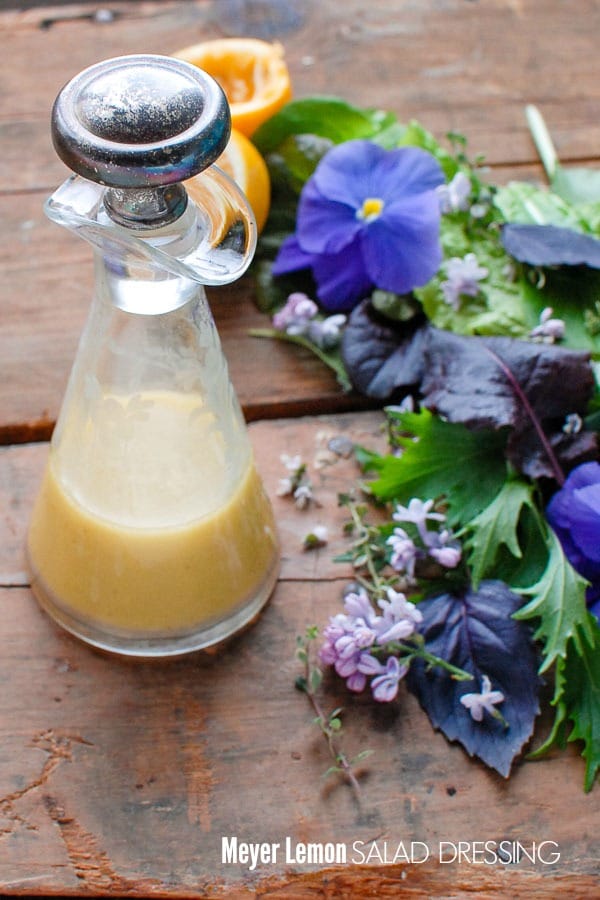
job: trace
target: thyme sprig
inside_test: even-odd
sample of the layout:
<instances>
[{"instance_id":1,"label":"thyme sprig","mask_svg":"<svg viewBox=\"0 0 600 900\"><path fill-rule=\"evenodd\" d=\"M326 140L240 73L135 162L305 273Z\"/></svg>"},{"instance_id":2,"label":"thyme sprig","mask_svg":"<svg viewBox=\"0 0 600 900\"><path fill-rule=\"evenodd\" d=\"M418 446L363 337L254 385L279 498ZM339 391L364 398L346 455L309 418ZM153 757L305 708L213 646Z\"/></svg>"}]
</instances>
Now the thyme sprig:
<instances>
[{"instance_id":1,"label":"thyme sprig","mask_svg":"<svg viewBox=\"0 0 600 900\"><path fill-rule=\"evenodd\" d=\"M324 773L324 777L336 774L342 776L350 785L359 806L362 801L362 790L354 767L371 754L372 750L363 750L350 760L341 748L339 741L342 728L341 712L342 708L338 707L329 713L325 712L318 697L318 691L322 682L322 671L313 658L312 647L319 634L318 626L308 626L304 635L297 637L297 657L303 665L303 674L296 679L296 688L305 694L315 714L314 720L326 741L329 752L334 762Z\"/></svg>"}]
</instances>

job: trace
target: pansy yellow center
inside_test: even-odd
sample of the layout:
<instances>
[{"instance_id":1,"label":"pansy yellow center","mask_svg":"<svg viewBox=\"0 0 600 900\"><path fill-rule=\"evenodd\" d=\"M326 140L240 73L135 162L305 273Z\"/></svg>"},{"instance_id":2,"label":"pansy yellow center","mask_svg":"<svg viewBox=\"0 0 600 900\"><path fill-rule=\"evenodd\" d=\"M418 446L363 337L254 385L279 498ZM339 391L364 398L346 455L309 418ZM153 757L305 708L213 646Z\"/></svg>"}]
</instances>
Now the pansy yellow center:
<instances>
[{"instance_id":1,"label":"pansy yellow center","mask_svg":"<svg viewBox=\"0 0 600 900\"><path fill-rule=\"evenodd\" d=\"M368 222L378 218L382 211L384 206L384 201L380 198L369 197L364 200L362 207L357 214L358 218Z\"/></svg>"}]
</instances>

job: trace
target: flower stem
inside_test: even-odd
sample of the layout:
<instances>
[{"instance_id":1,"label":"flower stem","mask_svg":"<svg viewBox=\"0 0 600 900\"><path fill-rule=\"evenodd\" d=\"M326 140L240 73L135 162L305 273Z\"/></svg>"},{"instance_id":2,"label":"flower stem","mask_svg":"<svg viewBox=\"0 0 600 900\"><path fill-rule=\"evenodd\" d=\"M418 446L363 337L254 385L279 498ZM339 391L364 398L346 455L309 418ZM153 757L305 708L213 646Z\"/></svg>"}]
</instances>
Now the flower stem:
<instances>
[{"instance_id":1,"label":"flower stem","mask_svg":"<svg viewBox=\"0 0 600 900\"><path fill-rule=\"evenodd\" d=\"M341 387L344 391L349 392L352 388L350 381L345 368L341 360L338 355L324 351L313 342L301 335L291 335L279 330L272 328L251 328L248 333L252 336L259 338L268 338L283 341L301 346L309 350L314 354L327 366L334 372Z\"/></svg>"},{"instance_id":2,"label":"flower stem","mask_svg":"<svg viewBox=\"0 0 600 900\"><path fill-rule=\"evenodd\" d=\"M357 801L360 803L362 799L362 790L350 763L344 753L339 747L335 739L331 730L327 725L327 720L324 712L316 696L311 690L306 691L310 703L319 721L321 729L326 739L330 753L336 764L341 769L348 780L355 794Z\"/></svg>"},{"instance_id":3,"label":"flower stem","mask_svg":"<svg viewBox=\"0 0 600 900\"><path fill-rule=\"evenodd\" d=\"M397 581L395 577L391 579L384 578L380 575L379 568L374 553L378 551L378 546L372 547L378 536L378 529L365 523L365 507L359 507L354 500L350 499L344 504L349 509L352 520L352 525L358 536L354 544L356 558L361 560L360 567L367 571L364 578L357 574L356 579L366 591L368 595L376 599L384 597L387 588Z\"/></svg>"},{"instance_id":4,"label":"flower stem","mask_svg":"<svg viewBox=\"0 0 600 900\"><path fill-rule=\"evenodd\" d=\"M300 657L304 662L304 677L297 682L297 687L305 693L316 716L316 720L327 743L330 754L335 764L335 770L344 775L353 790L358 806L362 804L362 791L351 764L346 755L341 749L335 737L336 733L331 724L332 715L328 717L322 707L312 686L312 678L314 670L311 665L310 656L310 638L306 638L302 643Z\"/></svg>"},{"instance_id":5,"label":"flower stem","mask_svg":"<svg viewBox=\"0 0 600 900\"><path fill-rule=\"evenodd\" d=\"M461 681L473 680L472 674L427 651L423 646L413 645L408 645L398 641L387 643L384 648L371 648L371 653L376 656L380 655L387 656L391 653L395 655L403 654L398 658L403 662L409 662L415 658L421 659L430 666L440 667L449 673L454 680Z\"/></svg>"}]
</instances>

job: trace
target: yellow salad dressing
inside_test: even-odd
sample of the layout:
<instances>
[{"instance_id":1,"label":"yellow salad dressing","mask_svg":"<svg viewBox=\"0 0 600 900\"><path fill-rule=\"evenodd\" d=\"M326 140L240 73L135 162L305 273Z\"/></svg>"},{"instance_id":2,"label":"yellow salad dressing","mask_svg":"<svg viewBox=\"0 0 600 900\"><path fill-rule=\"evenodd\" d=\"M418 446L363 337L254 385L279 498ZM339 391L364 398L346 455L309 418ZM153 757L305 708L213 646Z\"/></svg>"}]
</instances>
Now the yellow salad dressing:
<instances>
[{"instance_id":1,"label":"yellow salad dressing","mask_svg":"<svg viewBox=\"0 0 600 900\"><path fill-rule=\"evenodd\" d=\"M206 409L199 395L147 391L132 396L105 395L97 399L85 421L65 421L51 454L30 525L28 551L35 589L74 619L128 637L190 633L226 617L252 599L273 575L279 550L271 508L256 470L245 431L239 430L238 449L225 455L225 447L233 435L222 435L215 415Z\"/></svg>"}]
</instances>

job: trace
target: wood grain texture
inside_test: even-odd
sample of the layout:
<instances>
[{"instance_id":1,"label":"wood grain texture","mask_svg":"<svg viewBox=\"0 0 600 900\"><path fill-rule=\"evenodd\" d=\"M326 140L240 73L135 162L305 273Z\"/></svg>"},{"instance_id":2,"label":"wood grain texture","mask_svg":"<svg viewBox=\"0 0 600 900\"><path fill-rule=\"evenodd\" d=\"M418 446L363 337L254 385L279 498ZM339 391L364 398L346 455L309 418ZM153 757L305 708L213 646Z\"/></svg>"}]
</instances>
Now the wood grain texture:
<instances>
[{"instance_id":1,"label":"wood grain texture","mask_svg":"<svg viewBox=\"0 0 600 900\"><path fill-rule=\"evenodd\" d=\"M297 97L315 93L336 94L360 105L388 107L404 119L417 117L440 138L452 128L469 135L471 151L484 153L504 181L513 173L541 174L523 116L524 103L537 102L546 117L562 159L592 160L600 156L600 89L596 75L596 37L600 20L598 0L579 0L576 16L563 0L421 0L374 0L370 3L306 0L303 26L282 36ZM67 3L0 10L0 31L5 53L0 85L0 140L3 152L0 191L0 442L48 438L55 420L89 300L91 288L91 254L74 236L44 221L42 202L67 173L50 145L49 116L52 102L63 84L79 70L105 57L136 52L169 53L188 44L225 33L223 6L209 0L149 2L115 1L113 21L102 23L91 19L91 3ZM252 283L248 280L214 294L213 307L234 382L248 419L357 407L357 397L344 395L329 372L316 366L307 352L248 338L247 327L266 324L252 305Z\"/></svg>"},{"instance_id":2,"label":"wood grain texture","mask_svg":"<svg viewBox=\"0 0 600 900\"><path fill-rule=\"evenodd\" d=\"M36 605L26 585L19 551L47 450L43 444L0 449L0 586L2 712L0 716L0 892L7 894L261 898L492 897L596 896L600 887L596 846L597 796L582 793L583 764L575 747L537 763L519 761L509 782L484 769L432 730L414 698L404 693L394 705L376 708L367 698L349 695L335 678L326 678L322 700L328 709L344 706L344 747L350 755L368 746L375 752L363 765L363 804L360 808L346 784L322 777L330 762L306 701L293 687L298 670L294 657L295 637L310 623L322 624L340 608L341 589L352 573L330 558L344 546L336 494L352 487L357 474L353 461L337 457L323 466L323 442L332 434L349 436L376 447L381 440L379 413L363 413L256 423L249 428L266 486L272 496L283 544L281 577L271 602L254 626L220 650L168 663L135 664L92 651L53 625ZM255 868L221 863L221 837L234 835L245 841L345 843L350 854L353 842L426 842L433 856L425 864L312 866L279 860ZM442 865L435 859L440 841L521 840L522 844L555 840L562 855L558 864ZM306 461L321 505L302 512L276 494L283 452L299 452ZM301 551L302 537L317 519L331 527L331 546L312 553ZM541 740L549 722L541 722L535 741Z\"/></svg>"}]
</instances>

